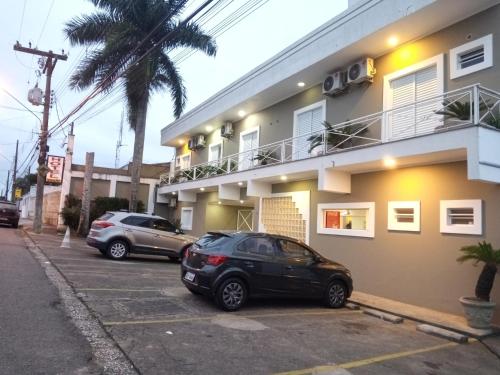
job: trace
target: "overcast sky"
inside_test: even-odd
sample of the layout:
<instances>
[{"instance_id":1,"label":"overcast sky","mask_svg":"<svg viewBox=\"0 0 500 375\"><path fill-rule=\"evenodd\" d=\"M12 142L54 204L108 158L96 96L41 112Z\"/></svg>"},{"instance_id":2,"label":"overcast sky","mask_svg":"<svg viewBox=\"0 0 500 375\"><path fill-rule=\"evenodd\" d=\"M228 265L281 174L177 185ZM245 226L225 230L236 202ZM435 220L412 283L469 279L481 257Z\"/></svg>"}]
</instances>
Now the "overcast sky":
<instances>
[{"instance_id":1,"label":"overcast sky","mask_svg":"<svg viewBox=\"0 0 500 375\"><path fill-rule=\"evenodd\" d=\"M264 0L261 7L216 39L219 51L214 59L197 53L179 63L179 69L187 88L188 102L186 111L194 107L250 70L347 8L347 0ZM45 87L45 77L37 78L36 72L38 68L37 57L13 51L13 45L17 40L27 47L28 42L42 50L66 51L69 55L67 62L58 61L53 77L53 87L57 103L53 107L50 115L49 128L80 102L86 92L72 92L68 87L68 78L85 52L82 48L71 47L62 32L65 22L75 16L91 12L95 9L89 0L2 0L0 44L0 85L19 100L41 118L42 106L34 107L27 100L27 93L38 81L41 88ZM93 101L75 116L75 147L74 162L84 164L85 152L95 151L95 165L113 167L115 163L115 151L124 101L119 91ZM24 161L38 136L40 124L33 114L29 112L0 89L0 192L5 189L7 170L11 169L16 139L20 141L20 163ZM154 95L149 107L144 155L144 162L163 162L172 160L173 150L160 145L160 130L173 120L171 100L167 92ZM124 120L123 146L120 150L120 166L131 160L133 149L133 134ZM203 27L207 31L246 3L246 0L225 0L228 6ZM50 154L64 155L65 134L61 132L50 140ZM203 0L190 0L186 14L200 4ZM26 163L20 167L20 174L25 170ZM36 159L31 170L36 171ZM170 56L174 56L179 52L173 51Z\"/></svg>"}]
</instances>

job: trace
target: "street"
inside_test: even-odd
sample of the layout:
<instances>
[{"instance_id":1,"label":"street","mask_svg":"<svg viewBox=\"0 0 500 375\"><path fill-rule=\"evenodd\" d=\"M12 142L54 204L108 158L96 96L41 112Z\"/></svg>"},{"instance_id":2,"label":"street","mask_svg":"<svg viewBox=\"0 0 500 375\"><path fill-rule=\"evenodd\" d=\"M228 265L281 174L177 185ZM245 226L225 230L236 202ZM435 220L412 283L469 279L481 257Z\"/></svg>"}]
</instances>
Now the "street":
<instances>
[{"instance_id":1,"label":"street","mask_svg":"<svg viewBox=\"0 0 500 375\"><path fill-rule=\"evenodd\" d=\"M346 309L329 310L314 301L266 300L253 300L238 313L224 313L217 309L211 301L187 292L179 278L179 263L161 257L133 256L119 262L106 259L95 249L90 248L80 239L71 238L71 248L60 248L62 237L51 234L38 235L29 233L57 269L64 275L77 295L100 321L104 328L141 374L272 374L281 373L293 375L306 374L401 374L405 373L426 374L495 374L500 366L500 360L478 341L473 340L468 344L458 344L415 331L416 323L409 321L396 325L365 315L360 311ZM13 236L13 230L1 229Z\"/></svg>"}]
</instances>

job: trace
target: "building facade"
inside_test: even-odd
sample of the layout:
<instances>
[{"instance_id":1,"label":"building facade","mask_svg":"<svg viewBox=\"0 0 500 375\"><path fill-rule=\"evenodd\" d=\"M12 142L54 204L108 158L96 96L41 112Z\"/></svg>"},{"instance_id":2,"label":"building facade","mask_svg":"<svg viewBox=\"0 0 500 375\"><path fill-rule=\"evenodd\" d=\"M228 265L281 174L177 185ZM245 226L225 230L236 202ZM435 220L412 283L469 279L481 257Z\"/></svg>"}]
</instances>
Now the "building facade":
<instances>
[{"instance_id":1,"label":"building facade","mask_svg":"<svg viewBox=\"0 0 500 375\"><path fill-rule=\"evenodd\" d=\"M162 145L176 147L176 159L167 175L162 176L157 200L174 206L185 230L196 235L216 229L253 230L287 235L306 242L326 256L345 264L352 269L356 290L452 313L460 313L459 297L472 292L480 269L456 263L460 247L485 240L500 248L500 153L500 37L497 21L500 16L500 1L431 0L397 1L360 0L351 3L347 10L227 87L162 130ZM497 279L492 298L500 303L500 286ZM495 319L500 321L498 310Z\"/></svg>"}]
</instances>

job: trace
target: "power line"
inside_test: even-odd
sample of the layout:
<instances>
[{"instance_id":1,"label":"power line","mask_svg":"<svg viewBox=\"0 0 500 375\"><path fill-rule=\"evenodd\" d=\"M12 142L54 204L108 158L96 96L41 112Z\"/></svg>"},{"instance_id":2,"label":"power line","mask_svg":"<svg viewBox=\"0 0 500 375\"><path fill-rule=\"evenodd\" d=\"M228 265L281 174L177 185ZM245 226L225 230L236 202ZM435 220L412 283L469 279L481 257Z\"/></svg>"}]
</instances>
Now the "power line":
<instances>
[{"instance_id":1,"label":"power line","mask_svg":"<svg viewBox=\"0 0 500 375\"><path fill-rule=\"evenodd\" d=\"M20 24L19 31L18 39L21 39L22 27L23 27L25 11L27 0L24 0L22 11L21 20Z\"/></svg>"},{"instance_id":2,"label":"power line","mask_svg":"<svg viewBox=\"0 0 500 375\"><path fill-rule=\"evenodd\" d=\"M55 2L55 0L52 0L52 1L47 14L41 30L37 41L36 44L36 46L38 46L41 38L44 32L50 15L54 4Z\"/></svg>"},{"instance_id":3,"label":"power line","mask_svg":"<svg viewBox=\"0 0 500 375\"><path fill-rule=\"evenodd\" d=\"M24 108L34 116L41 122L41 119L30 109L25 105L6 89L3 87L1 87L2 91L3 91L9 96L13 99Z\"/></svg>"}]
</instances>

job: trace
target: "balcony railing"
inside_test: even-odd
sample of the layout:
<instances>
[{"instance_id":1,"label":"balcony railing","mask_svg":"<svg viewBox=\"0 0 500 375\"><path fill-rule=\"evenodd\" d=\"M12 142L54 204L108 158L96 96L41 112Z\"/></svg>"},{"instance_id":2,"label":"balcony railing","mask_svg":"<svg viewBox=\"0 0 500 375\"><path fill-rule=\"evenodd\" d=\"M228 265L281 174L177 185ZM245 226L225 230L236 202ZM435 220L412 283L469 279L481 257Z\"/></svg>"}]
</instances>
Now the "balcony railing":
<instances>
[{"instance_id":1,"label":"balcony railing","mask_svg":"<svg viewBox=\"0 0 500 375\"><path fill-rule=\"evenodd\" d=\"M349 150L390 141L412 138L418 136L448 130L466 125L483 125L500 129L500 93L480 86L476 84L408 104L333 125L325 122L323 130L282 140L253 149L224 157L218 160L196 165L187 169L175 171L175 174L165 174L160 177L160 183L164 185L230 174L235 172L258 168L330 154L341 151Z\"/></svg>"}]
</instances>

